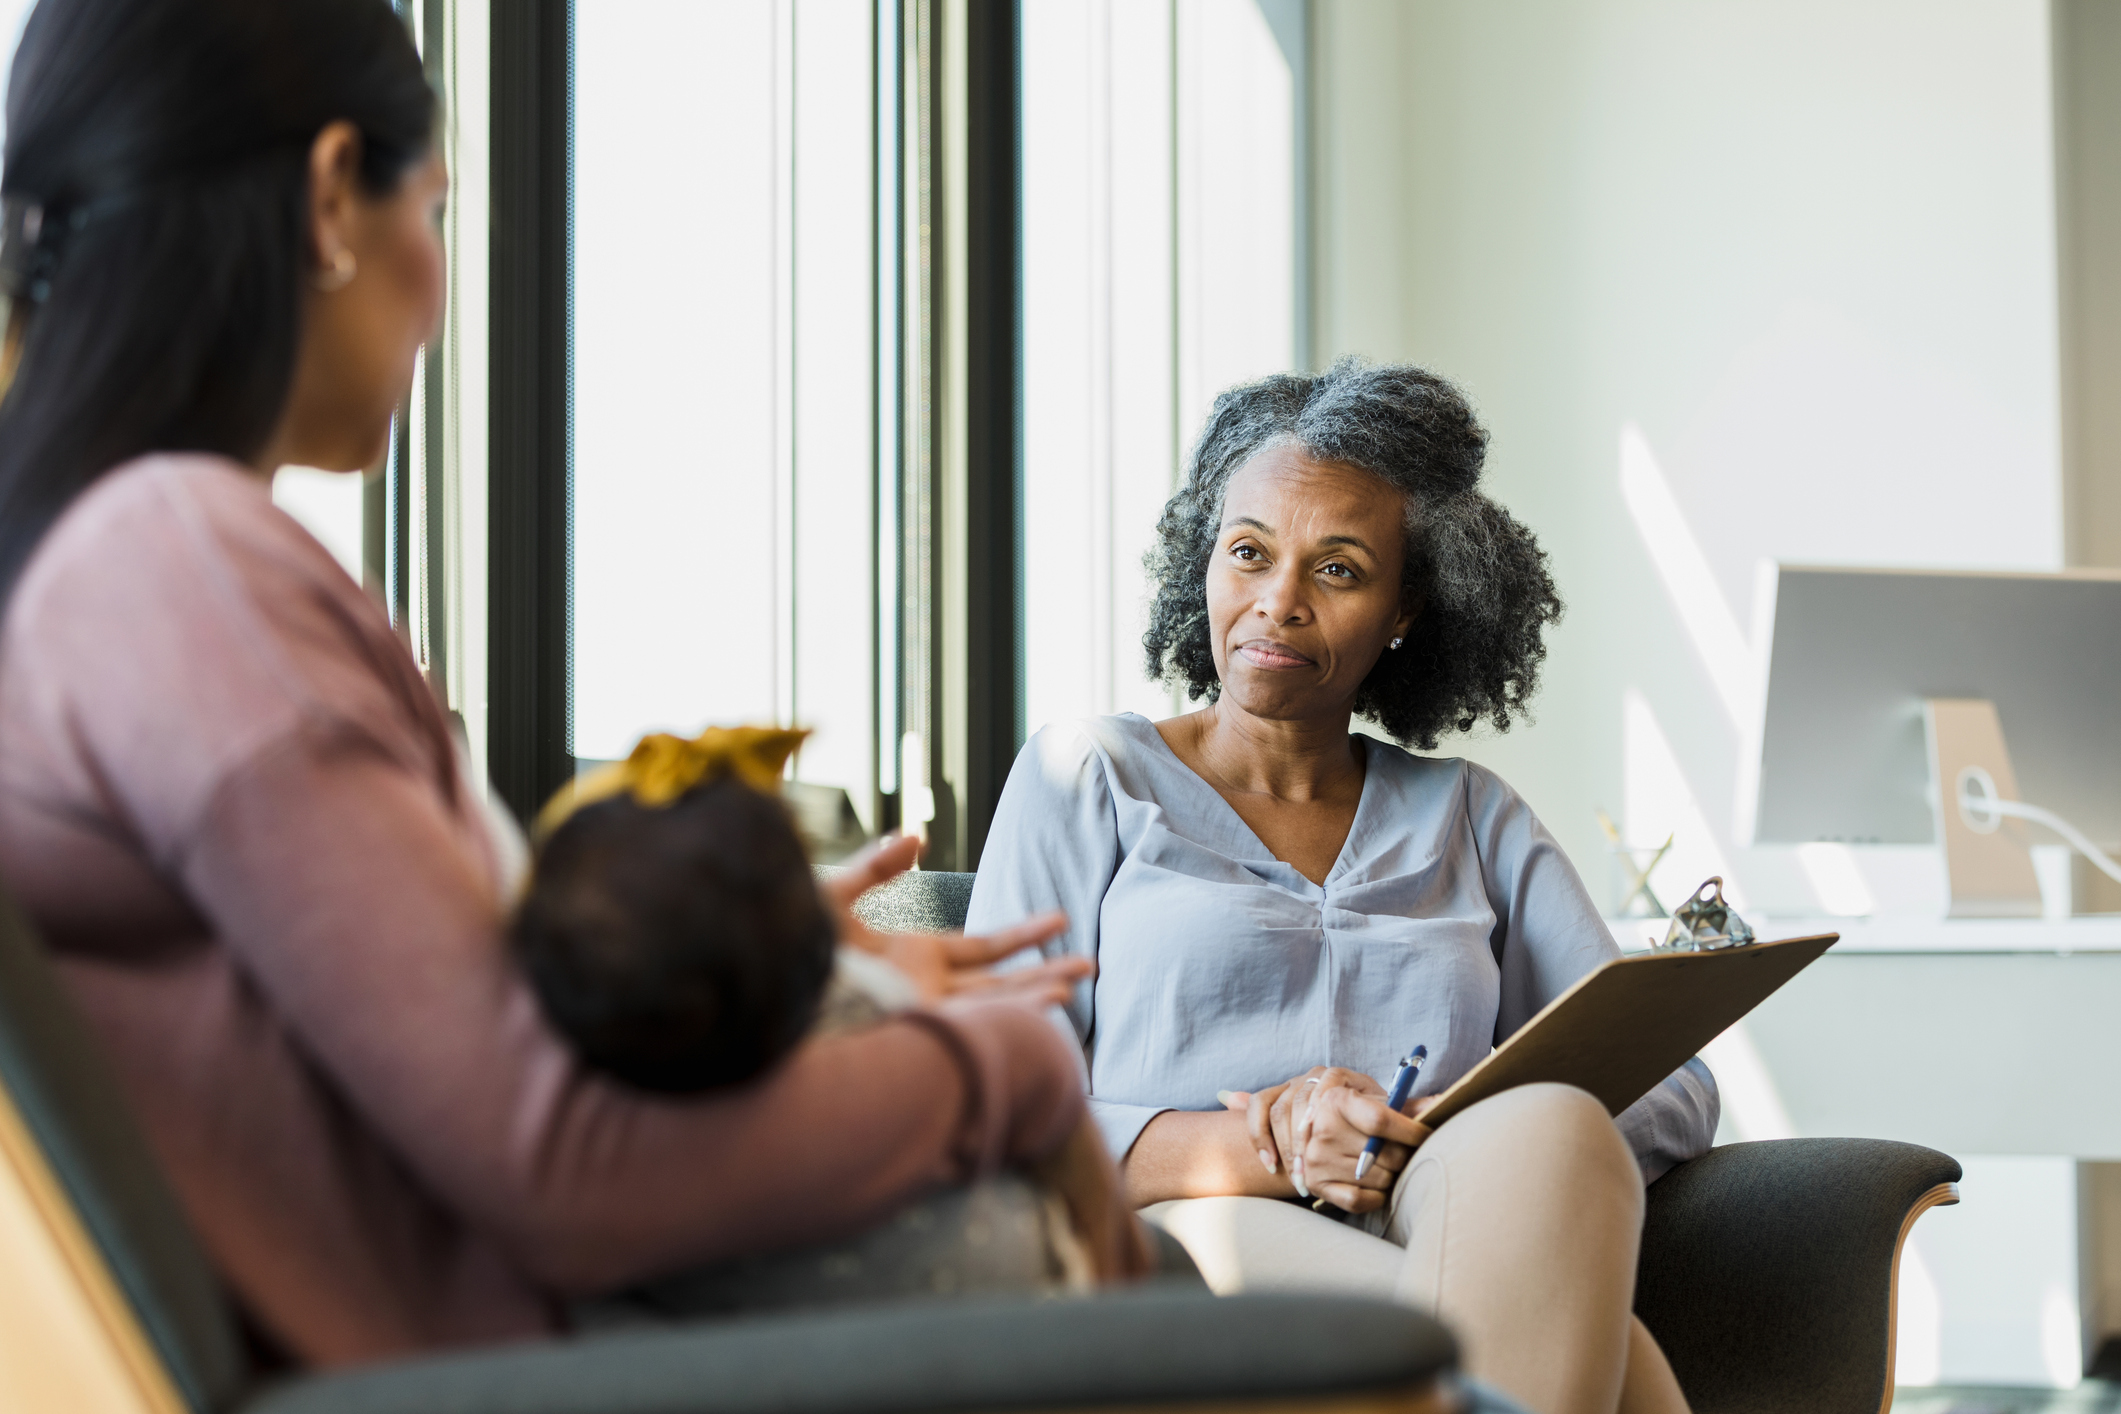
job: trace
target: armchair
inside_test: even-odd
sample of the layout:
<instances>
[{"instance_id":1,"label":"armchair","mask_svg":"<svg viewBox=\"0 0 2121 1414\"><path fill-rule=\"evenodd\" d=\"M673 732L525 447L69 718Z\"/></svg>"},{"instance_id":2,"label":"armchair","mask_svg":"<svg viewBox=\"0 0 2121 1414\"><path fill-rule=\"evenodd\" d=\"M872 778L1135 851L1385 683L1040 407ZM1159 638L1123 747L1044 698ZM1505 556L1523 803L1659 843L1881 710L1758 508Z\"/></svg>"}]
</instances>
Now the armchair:
<instances>
[{"instance_id":1,"label":"armchair","mask_svg":"<svg viewBox=\"0 0 2121 1414\"><path fill-rule=\"evenodd\" d=\"M1944 1154L1916 1145L1867 1139L1796 1139L1722 1146L1667 1173L1649 1187L1635 1308L1667 1355L1695 1414L1756 1414L1801 1410L1819 1414L1881 1414L1892 1403L1895 1317L1900 1249L1916 1219L1929 1208L1958 1201L1959 1163ZM912 872L865 896L858 910L870 925L887 931L960 928L967 913L973 874Z\"/></svg>"}]
</instances>

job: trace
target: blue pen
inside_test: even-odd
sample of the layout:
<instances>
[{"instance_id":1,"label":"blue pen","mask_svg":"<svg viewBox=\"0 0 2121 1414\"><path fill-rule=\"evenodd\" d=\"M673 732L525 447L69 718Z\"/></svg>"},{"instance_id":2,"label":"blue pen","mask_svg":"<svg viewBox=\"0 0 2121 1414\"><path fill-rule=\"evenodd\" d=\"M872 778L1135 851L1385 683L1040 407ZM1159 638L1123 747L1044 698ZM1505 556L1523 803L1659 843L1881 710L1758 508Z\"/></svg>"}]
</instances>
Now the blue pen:
<instances>
[{"instance_id":1,"label":"blue pen","mask_svg":"<svg viewBox=\"0 0 2121 1414\"><path fill-rule=\"evenodd\" d=\"M1402 1112L1414 1086L1427 1053L1425 1045L1417 1045L1410 1054L1401 1060L1389 1091L1388 1104L1395 1112ZM1358 1159L1355 1171L1355 1181L1359 1183L1381 1149L1383 1142L1382 1136L1373 1136L1368 1141Z\"/></svg>"}]
</instances>

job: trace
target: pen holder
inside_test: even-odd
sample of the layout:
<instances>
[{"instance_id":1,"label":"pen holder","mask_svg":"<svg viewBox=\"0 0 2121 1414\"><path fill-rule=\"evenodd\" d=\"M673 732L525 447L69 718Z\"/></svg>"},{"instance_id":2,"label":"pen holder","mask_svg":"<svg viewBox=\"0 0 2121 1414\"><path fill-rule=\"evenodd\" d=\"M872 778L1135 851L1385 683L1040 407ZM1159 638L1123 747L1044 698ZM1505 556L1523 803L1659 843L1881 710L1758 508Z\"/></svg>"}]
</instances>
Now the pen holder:
<instances>
[{"instance_id":1,"label":"pen holder","mask_svg":"<svg viewBox=\"0 0 2121 1414\"><path fill-rule=\"evenodd\" d=\"M1754 932L1723 897L1721 876L1712 876L1697 888L1687 901L1676 910L1660 950L1701 952L1744 946L1755 941Z\"/></svg>"}]
</instances>

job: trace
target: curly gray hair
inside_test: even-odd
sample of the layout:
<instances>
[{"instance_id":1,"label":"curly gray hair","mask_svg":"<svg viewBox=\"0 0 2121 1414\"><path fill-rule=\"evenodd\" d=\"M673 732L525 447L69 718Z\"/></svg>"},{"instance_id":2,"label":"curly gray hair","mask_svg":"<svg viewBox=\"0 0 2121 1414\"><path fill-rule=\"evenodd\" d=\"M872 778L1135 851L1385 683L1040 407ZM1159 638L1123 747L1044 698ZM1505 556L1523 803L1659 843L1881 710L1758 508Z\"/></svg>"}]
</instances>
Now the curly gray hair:
<instances>
[{"instance_id":1,"label":"curly gray hair","mask_svg":"<svg viewBox=\"0 0 2121 1414\"><path fill-rule=\"evenodd\" d=\"M1178 492L1167 502L1145 564L1156 585L1144 644L1152 677L1184 685L1190 698L1215 700L1222 687L1213 661L1205 576L1218 539L1225 488L1234 472L1270 445L1295 445L1309 458L1365 469L1402 494L1406 503L1402 603L1421 609L1400 650L1383 654L1358 689L1353 708L1405 744L1429 751L1445 731L1467 731L1484 720L1503 731L1526 713L1546 651L1543 630L1564 612L1542 551L1529 530L1477 488L1488 438L1463 396L1447 381L1417 367L1345 358L1317 375L1275 375L1218 396Z\"/></svg>"}]
</instances>

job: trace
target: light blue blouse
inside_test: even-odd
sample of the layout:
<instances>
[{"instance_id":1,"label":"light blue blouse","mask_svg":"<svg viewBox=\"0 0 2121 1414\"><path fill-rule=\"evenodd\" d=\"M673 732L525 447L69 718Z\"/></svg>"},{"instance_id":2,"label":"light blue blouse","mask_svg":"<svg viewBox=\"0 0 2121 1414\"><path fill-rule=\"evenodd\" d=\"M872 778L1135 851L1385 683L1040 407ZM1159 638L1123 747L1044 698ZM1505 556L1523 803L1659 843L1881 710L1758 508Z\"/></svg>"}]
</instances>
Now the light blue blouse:
<instances>
[{"instance_id":1,"label":"light blue blouse","mask_svg":"<svg viewBox=\"0 0 2121 1414\"><path fill-rule=\"evenodd\" d=\"M1176 757L1147 718L1128 714L1045 728L1026 745L1013 767L985 845L966 928L981 932L1051 908L1068 912L1070 931L1046 948L1094 957L1100 970L1065 1009L1084 1054L1091 1107L1114 1156L1123 1155L1152 1117L1164 1109L1217 1110L1216 1090L1270 1087L1324 1063L1356 1069L1388 1084L1399 1057L1418 1043L1430 1051L1416 1094L1443 1090L1584 973L1619 953L1572 865L1523 800L1492 772L1464 760L1420 757L1367 737L1365 782L1349 837L1322 887L1274 857L1220 795ZM1648 1180L1711 1146L1720 1107L1713 1076L1695 1058L1618 1118Z\"/></svg>"}]
</instances>

